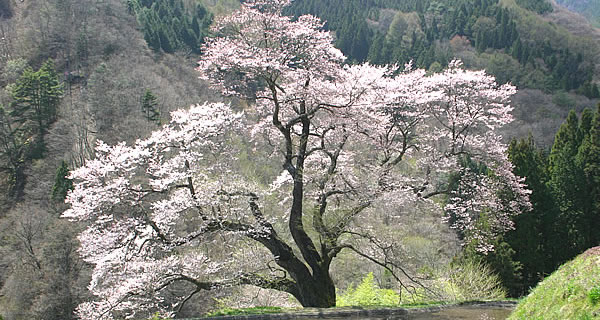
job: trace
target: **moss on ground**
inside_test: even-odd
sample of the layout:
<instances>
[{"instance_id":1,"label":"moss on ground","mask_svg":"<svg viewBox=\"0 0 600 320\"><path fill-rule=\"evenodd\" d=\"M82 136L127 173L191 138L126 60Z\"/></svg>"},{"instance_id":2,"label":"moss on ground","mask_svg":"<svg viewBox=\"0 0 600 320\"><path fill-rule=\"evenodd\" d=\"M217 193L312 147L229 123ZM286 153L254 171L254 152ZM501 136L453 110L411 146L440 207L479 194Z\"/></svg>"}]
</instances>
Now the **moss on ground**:
<instances>
[{"instance_id":1,"label":"moss on ground","mask_svg":"<svg viewBox=\"0 0 600 320\"><path fill-rule=\"evenodd\" d=\"M508 319L529 319L533 320L570 319L579 320L600 319L600 246L588 250L571 261L566 263L543 281L525 298L519 303L516 309Z\"/></svg>"}]
</instances>

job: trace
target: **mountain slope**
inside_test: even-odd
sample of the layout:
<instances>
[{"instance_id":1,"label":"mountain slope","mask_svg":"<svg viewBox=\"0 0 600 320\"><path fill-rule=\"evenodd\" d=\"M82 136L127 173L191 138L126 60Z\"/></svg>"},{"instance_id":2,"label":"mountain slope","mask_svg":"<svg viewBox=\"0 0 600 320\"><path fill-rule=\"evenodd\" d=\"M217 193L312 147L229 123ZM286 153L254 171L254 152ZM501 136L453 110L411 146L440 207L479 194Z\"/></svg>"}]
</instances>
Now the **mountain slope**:
<instances>
[{"instance_id":1,"label":"mountain slope","mask_svg":"<svg viewBox=\"0 0 600 320\"><path fill-rule=\"evenodd\" d=\"M550 145L553 134L571 108L581 109L594 104L600 96L597 60L600 50L594 30L586 21L564 19L570 12L545 0L454 0L442 1L426 0L422 1L360 0L295 0L288 11L293 14L314 14L326 21L326 28L334 31L337 37L336 45L353 61L368 61L375 64L392 63L403 64L411 60L416 66L434 71L439 70L452 59L460 58L468 68L483 69L495 76L500 83L511 82L519 87L520 92L515 99L517 119L508 136L524 136L531 130L535 138L546 145Z\"/></svg>"},{"instance_id":2,"label":"mountain slope","mask_svg":"<svg viewBox=\"0 0 600 320\"><path fill-rule=\"evenodd\" d=\"M124 140L132 141L157 128L156 122L147 120L140 105L145 92L149 89L156 98L156 107L163 121L169 118L169 111L214 98L200 82L194 69L198 56L184 52L169 55L149 48L136 17L128 9L125 1L117 0L102 1L76 0L47 1L43 0L19 1L0 1L0 5L9 2L12 16L0 18L0 106L9 109L12 103L11 92L13 84L28 65L36 70L49 58L53 59L64 91L58 111L58 118L44 135L45 150L41 158L33 159L29 156L23 158L23 196L19 199L11 198L5 190L10 189L13 182L3 171L0 175L0 253L0 317L7 320L22 319L75 320L73 309L82 301L89 298L86 287L89 282L89 266L81 260L77 251L77 226L59 217L65 206L62 201L50 198L57 170L64 160L71 170L93 157L96 139L113 143Z\"/></svg>"},{"instance_id":3,"label":"mountain slope","mask_svg":"<svg viewBox=\"0 0 600 320\"><path fill-rule=\"evenodd\" d=\"M581 14L587 18L593 24L598 27L600 27L600 2L593 0L555 0L558 4L567 8L572 11L577 12Z\"/></svg>"}]
</instances>

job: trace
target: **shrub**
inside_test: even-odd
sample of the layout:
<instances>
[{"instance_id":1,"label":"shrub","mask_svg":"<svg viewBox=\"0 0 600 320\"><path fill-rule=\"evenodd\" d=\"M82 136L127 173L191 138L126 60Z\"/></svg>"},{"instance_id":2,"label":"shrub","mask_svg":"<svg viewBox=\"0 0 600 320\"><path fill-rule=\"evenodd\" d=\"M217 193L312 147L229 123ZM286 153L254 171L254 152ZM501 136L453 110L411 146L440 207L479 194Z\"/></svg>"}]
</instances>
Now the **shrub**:
<instances>
[{"instance_id":1,"label":"shrub","mask_svg":"<svg viewBox=\"0 0 600 320\"><path fill-rule=\"evenodd\" d=\"M380 289L374 282L374 277L372 272L364 277L360 285L355 288L351 285L345 292L337 297L337 306L386 306L399 304L400 300L400 296L393 289Z\"/></svg>"},{"instance_id":2,"label":"shrub","mask_svg":"<svg viewBox=\"0 0 600 320\"><path fill-rule=\"evenodd\" d=\"M157 311L152 317L147 320L173 320L170 318L168 318L161 316ZM0 319L1 320L1 317Z\"/></svg>"},{"instance_id":3,"label":"shrub","mask_svg":"<svg viewBox=\"0 0 600 320\"><path fill-rule=\"evenodd\" d=\"M595 305L596 304L599 302L600 302L600 286L598 286L596 287L591 289L588 293L588 298L591 303Z\"/></svg>"},{"instance_id":4,"label":"shrub","mask_svg":"<svg viewBox=\"0 0 600 320\"><path fill-rule=\"evenodd\" d=\"M503 299L506 295L505 289L502 287L500 279L492 270L489 266L480 261L471 259L456 264L452 264L445 274L438 279L437 289L443 300L452 301L487 300Z\"/></svg>"}]
</instances>

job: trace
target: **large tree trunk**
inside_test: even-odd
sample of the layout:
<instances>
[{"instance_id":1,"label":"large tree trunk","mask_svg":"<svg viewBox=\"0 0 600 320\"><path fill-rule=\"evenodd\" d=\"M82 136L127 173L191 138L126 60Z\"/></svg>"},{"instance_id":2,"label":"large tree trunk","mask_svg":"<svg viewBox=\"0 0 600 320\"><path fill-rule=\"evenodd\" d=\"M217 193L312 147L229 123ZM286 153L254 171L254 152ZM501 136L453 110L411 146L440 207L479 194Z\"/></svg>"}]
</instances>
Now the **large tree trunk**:
<instances>
[{"instance_id":1,"label":"large tree trunk","mask_svg":"<svg viewBox=\"0 0 600 320\"><path fill-rule=\"evenodd\" d=\"M298 122L302 128L297 146L293 143L292 130L294 123L290 122L285 124L280 121L279 117L280 107L276 83L272 80L268 86L273 96L274 109L273 118L273 123L283 136L285 143L285 157L283 166L293 178L294 182L292 194L292 204L289 216L289 230L303 260L297 257L291 248L278 237L270 224L263 222L271 231L271 236L268 240L259 239L273 254L278 264L289 273L296 284L284 290L295 296L304 307L321 307L326 308L336 306L335 286L329 273L330 259L324 250L322 256L318 251L313 241L305 230L303 223L304 181L304 162L307 156L308 143L311 133L311 125L306 106L304 101L300 101L298 113L299 118ZM255 215L260 211L256 205L253 209ZM309 86L309 80L306 80L305 87Z\"/></svg>"},{"instance_id":2,"label":"large tree trunk","mask_svg":"<svg viewBox=\"0 0 600 320\"><path fill-rule=\"evenodd\" d=\"M300 113L301 117L302 132L295 158L296 161L295 170L289 172L294 177L294 185L292 193L293 197L293 201L290 213L289 224L290 232L304 259L312 271L309 276L300 276L295 279L299 290L299 295L298 299L304 307L322 307L327 308L336 306L336 299L335 286L329 273L330 260L325 253L321 255L310 237L305 231L303 223L304 181L304 162L307 155L307 147L310 134L311 123L309 118L305 115L307 110L304 102L300 102ZM285 162L291 162L292 159L288 158ZM305 86L308 86L309 81L307 80Z\"/></svg>"},{"instance_id":3,"label":"large tree trunk","mask_svg":"<svg viewBox=\"0 0 600 320\"><path fill-rule=\"evenodd\" d=\"M277 234L277 233L270 223L263 221L263 227L267 228L270 232L268 236L260 233L248 233L250 237L262 244L272 253L276 263L289 275L289 281L282 281L279 279L255 282L251 281L247 284L254 284L269 289L274 289L287 292L291 294L305 307L319 307L326 308L336 306L336 301L335 286L329 272L331 258L322 259L315 250L309 253L318 255L310 260L313 263L306 263L296 255L293 249L282 239ZM256 215L260 216L259 209L255 202L251 201L251 207L255 212ZM302 241L310 241L310 246L314 248L312 241L308 236L302 237ZM307 244L302 242L296 242L297 246L306 248Z\"/></svg>"},{"instance_id":4,"label":"large tree trunk","mask_svg":"<svg viewBox=\"0 0 600 320\"><path fill-rule=\"evenodd\" d=\"M299 277L295 279L298 288L298 292L295 296L304 307L314 307L325 308L334 307L336 304L336 293L334 284L329 274L328 270L319 270L316 274L309 277Z\"/></svg>"}]
</instances>

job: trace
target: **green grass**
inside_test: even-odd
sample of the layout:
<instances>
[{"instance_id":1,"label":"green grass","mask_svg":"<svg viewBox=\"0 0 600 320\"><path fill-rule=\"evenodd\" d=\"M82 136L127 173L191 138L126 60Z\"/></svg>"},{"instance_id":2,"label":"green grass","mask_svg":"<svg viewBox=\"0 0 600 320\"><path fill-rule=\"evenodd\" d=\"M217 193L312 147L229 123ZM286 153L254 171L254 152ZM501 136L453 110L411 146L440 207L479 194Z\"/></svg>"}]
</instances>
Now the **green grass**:
<instances>
[{"instance_id":1,"label":"green grass","mask_svg":"<svg viewBox=\"0 0 600 320\"><path fill-rule=\"evenodd\" d=\"M600 254L591 254L585 253L565 264L538 285L527 297L522 300L508 319L543 319L547 320L556 319L573 319L577 320L592 319L600 319L600 273Z\"/></svg>"},{"instance_id":2,"label":"green grass","mask_svg":"<svg viewBox=\"0 0 600 320\"><path fill-rule=\"evenodd\" d=\"M593 288L588 292L588 300L594 305L598 304L599 301L600 303L600 286Z\"/></svg>"}]
</instances>

